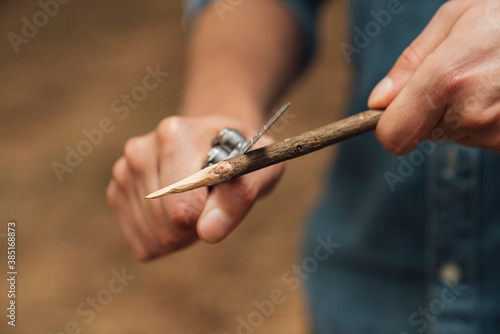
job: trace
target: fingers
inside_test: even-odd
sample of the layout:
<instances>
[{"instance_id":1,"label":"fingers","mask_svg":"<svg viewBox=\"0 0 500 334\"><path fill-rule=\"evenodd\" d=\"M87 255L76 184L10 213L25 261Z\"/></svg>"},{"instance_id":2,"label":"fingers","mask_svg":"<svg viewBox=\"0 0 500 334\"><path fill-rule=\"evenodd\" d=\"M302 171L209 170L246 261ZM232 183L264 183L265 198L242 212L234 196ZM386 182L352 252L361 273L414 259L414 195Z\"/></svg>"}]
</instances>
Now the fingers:
<instances>
[{"instance_id":1,"label":"fingers","mask_svg":"<svg viewBox=\"0 0 500 334\"><path fill-rule=\"evenodd\" d=\"M108 186L106 194L107 196L108 202L113 211L125 240L135 258L139 260L145 258L148 252L143 246L140 240L139 235L132 224L122 224L122 222L126 222L131 215L127 206L122 205L122 203L126 203L127 201L118 187L115 181L111 180Z\"/></svg>"},{"instance_id":2,"label":"fingers","mask_svg":"<svg viewBox=\"0 0 500 334\"><path fill-rule=\"evenodd\" d=\"M420 35L404 51L386 77L379 82L370 95L368 102L369 108L384 108L388 106L407 84L417 70L431 53L445 40L450 33L455 23L463 12L472 5L472 2L467 0L456 0L442 6Z\"/></svg>"},{"instance_id":3,"label":"fingers","mask_svg":"<svg viewBox=\"0 0 500 334\"><path fill-rule=\"evenodd\" d=\"M113 169L113 178L109 185L107 194L108 200L117 218L121 230L135 258L142 260L147 260L186 246L195 241L197 237L195 228L180 228L169 221L167 211L160 201L144 201L144 196L158 188L159 184L158 151L154 133L143 136L133 138L126 142L124 156L117 161Z\"/></svg>"},{"instance_id":4,"label":"fingers","mask_svg":"<svg viewBox=\"0 0 500 334\"><path fill-rule=\"evenodd\" d=\"M133 224L137 230L143 234L142 242L148 245L143 246L149 250L151 257L170 251L170 245L162 240L161 236L166 228L158 223L167 221L165 212L160 203L144 200L144 196L159 187L157 149L153 134L149 134L144 136L129 139L125 145L124 154L125 159L131 184L126 188L129 200L128 205L131 209L132 217L125 222L125 224Z\"/></svg>"},{"instance_id":5,"label":"fingers","mask_svg":"<svg viewBox=\"0 0 500 334\"><path fill-rule=\"evenodd\" d=\"M126 144L124 157L119 159L113 169L113 178L108 188L107 194L108 200L118 220L123 234L135 257L142 260L149 259L183 248L198 239L198 234L207 242L219 242L239 224L257 199L268 191L277 181L283 170L283 165L277 165L216 187L210 192L205 188L152 200L145 200L144 196L158 189L162 186L173 183L199 170L206 163L206 155L216 134L225 126L240 130L247 137L255 131L248 126L230 119L211 117L193 119L182 117L169 117L161 122L155 131L147 135L130 139ZM261 140L261 145L273 141L265 136Z\"/></svg>"},{"instance_id":6,"label":"fingers","mask_svg":"<svg viewBox=\"0 0 500 334\"><path fill-rule=\"evenodd\" d=\"M139 197L149 193L151 189L155 189L159 186L158 173L157 146L155 145L154 136L151 134L143 136L130 138L126 143L124 149L124 156L132 178L136 186L136 192Z\"/></svg>"},{"instance_id":7,"label":"fingers","mask_svg":"<svg viewBox=\"0 0 500 334\"><path fill-rule=\"evenodd\" d=\"M213 130L194 129L191 124L187 123L182 119L177 117L171 117L163 121L159 124L156 136L157 145L161 148L158 153L159 159L159 179L161 185L167 185L178 181L200 170L206 162L206 154L209 150L211 141L217 132ZM180 228L195 228L197 222L200 214L204 206L208 192L206 188L171 196L166 196L155 202L161 202L166 209L168 220L171 224ZM198 131L193 134L193 130Z\"/></svg>"},{"instance_id":8,"label":"fingers","mask_svg":"<svg viewBox=\"0 0 500 334\"><path fill-rule=\"evenodd\" d=\"M384 88L376 87L370 98L370 106L375 107L387 106L376 129L375 134L384 147L394 154L399 155L408 153L412 150L424 139L432 136L431 132L442 120L447 109L456 102L455 97L459 94L457 90L462 88L460 83L462 74L456 63L457 56L462 54L460 46L452 42L449 37L455 27L456 22L471 5L472 1L464 0L449 2L441 7L429 24L418 38L404 52L388 75L389 80L393 85L381 93ZM453 134L447 132L447 140L464 136L457 132Z\"/></svg>"},{"instance_id":9,"label":"fingers","mask_svg":"<svg viewBox=\"0 0 500 334\"><path fill-rule=\"evenodd\" d=\"M436 86L428 81L432 80L425 68L420 68L410 81L389 106L383 114L375 131L375 136L387 150L394 154L399 155L407 154L417 146L432 130L441 119L446 106L446 100L442 99L442 95L431 89Z\"/></svg>"},{"instance_id":10,"label":"fingers","mask_svg":"<svg viewBox=\"0 0 500 334\"><path fill-rule=\"evenodd\" d=\"M137 197L134 190L135 188L125 158L123 157L115 163L113 170L113 178L110 183L107 190L107 198L110 205L114 212L126 241L130 248L134 257L140 260L144 260L150 257L150 254L156 253L158 246L158 242L154 235L146 225L140 209L137 206Z\"/></svg>"},{"instance_id":11,"label":"fingers","mask_svg":"<svg viewBox=\"0 0 500 334\"><path fill-rule=\"evenodd\" d=\"M283 172L284 168L284 164L278 164L241 177L215 187L209 195L204 208L200 216L198 226L198 234L204 241L212 243L218 242L224 239L241 222L258 198L266 194L275 184L279 179Z\"/></svg>"},{"instance_id":12,"label":"fingers","mask_svg":"<svg viewBox=\"0 0 500 334\"><path fill-rule=\"evenodd\" d=\"M273 166L246 176L241 177L227 183L221 184L215 187L209 196L203 211L200 216L198 227L198 234L205 242L214 243L221 241L232 231L236 228L246 215L260 195L258 189L263 189L278 179L282 169L280 166Z\"/></svg>"}]
</instances>

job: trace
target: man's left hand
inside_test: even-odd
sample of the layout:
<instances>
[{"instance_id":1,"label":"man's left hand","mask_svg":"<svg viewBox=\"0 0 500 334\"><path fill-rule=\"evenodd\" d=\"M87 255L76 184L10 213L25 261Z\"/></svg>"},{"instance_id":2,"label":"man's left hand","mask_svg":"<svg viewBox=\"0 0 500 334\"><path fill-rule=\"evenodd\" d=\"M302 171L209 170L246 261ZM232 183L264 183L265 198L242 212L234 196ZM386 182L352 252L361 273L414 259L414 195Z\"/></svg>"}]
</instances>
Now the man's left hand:
<instances>
[{"instance_id":1,"label":"man's left hand","mask_svg":"<svg viewBox=\"0 0 500 334\"><path fill-rule=\"evenodd\" d=\"M423 140L428 139L435 141L452 140L460 144L488 149L500 153L500 0L454 0L448 2L441 7L424 30L402 54L386 77L373 90L368 103L370 108L386 108L375 133L384 147L394 154L399 155L409 153Z\"/></svg>"}]
</instances>

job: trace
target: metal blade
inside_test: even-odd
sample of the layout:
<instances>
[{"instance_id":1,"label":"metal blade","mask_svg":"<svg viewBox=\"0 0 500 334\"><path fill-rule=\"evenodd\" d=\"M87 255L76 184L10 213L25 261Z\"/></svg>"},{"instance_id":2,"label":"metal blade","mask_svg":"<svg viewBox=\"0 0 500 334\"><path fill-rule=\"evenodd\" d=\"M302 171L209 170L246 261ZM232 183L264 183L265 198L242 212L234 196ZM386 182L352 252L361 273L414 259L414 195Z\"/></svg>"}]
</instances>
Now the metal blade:
<instances>
[{"instance_id":1,"label":"metal blade","mask_svg":"<svg viewBox=\"0 0 500 334\"><path fill-rule=\"evenodd\" d=\"M241 147L239 154L243 154L247 152L264 133L278 120L291 104L289 101L288 103L281 107L273 116L261 129L251 140Z\"/></svg>"}]
</instances>

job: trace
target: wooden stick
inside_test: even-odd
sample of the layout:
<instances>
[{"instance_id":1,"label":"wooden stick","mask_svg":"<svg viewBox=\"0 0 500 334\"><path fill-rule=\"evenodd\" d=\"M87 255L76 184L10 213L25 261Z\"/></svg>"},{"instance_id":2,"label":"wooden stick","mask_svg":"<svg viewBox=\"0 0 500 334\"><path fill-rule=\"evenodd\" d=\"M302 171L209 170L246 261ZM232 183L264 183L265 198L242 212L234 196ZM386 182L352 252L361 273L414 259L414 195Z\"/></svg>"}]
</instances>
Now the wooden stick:
<instances>
[{"instance_id":1,"label":"wooden stick","mask_svg":"<svg viewBox=\"0 0 500 334\"><path fill-rule=\"evenodd\" d=\"M382 114L382 110L369 110L358 114L279 142L234 157L205 168L198 172L178 182L152 193L144 198L148 199L157 198L170 194L179 193L206 186L210 186L227 181L237 177L284 161L302 156L360 134L373 130L376 126Z\"/></svg>"}]
</instances>

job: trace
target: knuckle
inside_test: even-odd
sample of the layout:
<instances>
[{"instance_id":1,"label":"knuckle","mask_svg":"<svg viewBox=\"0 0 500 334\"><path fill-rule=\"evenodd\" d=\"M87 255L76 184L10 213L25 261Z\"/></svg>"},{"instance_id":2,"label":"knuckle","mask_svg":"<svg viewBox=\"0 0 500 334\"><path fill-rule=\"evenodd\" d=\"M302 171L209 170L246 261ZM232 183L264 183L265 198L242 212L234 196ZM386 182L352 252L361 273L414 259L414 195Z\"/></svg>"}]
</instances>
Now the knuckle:
<instances>
[{"instance_id":1,"label":"knuckle","mask_svg":"<svg viewBox=\"0 0 500 334\"><path fill-rule=\"evenodd\" d=\"M143 138L139 137L134 137L127 140L124 150L124 155L128 165L131 171L137 174L143 173L145 166L145 142Z\"/></svg>"},{"instance_id":2,"label":"knuckle","mask_svg":"<svg viewBox=\"0 0 500 334\"><path fill-rule=\"evenodd\" d=\"M446 97L448 101L453 100L465 89L470 82L470 79L465 75L463 73L456 70L450 70L443 74L442 74L440 79L442 83L442 90L441 95Z\"/></svg>"},{"instance_id":3,"label":"knuckle","mask_svg":"<svg viewBox=\"0 0 500 334\"><path fill-rule=\"evenodd\" d=\"M171 143L175 134L179 133L182 125L182 117L178 116L172 116L161 120L157 127L156 136L159 143L164 145Z\"/></svg>"},{"instance_id":4,"label":"knuckle","mask_svg":"<svg viewBox=\"0 0 500 334\"><path fill-rule=\"evenodd\" d=\"M409 70L414 69L417 65L421 63L423 57L421 56L419 51L415 45L415 43L412 43L404 50L399 58L399 63L401 67L405 70Z\"/></svg>"},{"instance_id":5,"label":"knuckle","mask_svg":"<svg viewBox=\"0 0 500 334\"><path fill-rule=\"evenodd\" d=\"M488 112L465 112L461 118L461 128L471 132L483 130L487 129L498 122L498 119L496 113Z\"/></svg>"},{"instance_id":6,"label":"knuckle","mask_svg":"<svg viewBox=\"0 0 500 334\"><path fill-rule=\"evenodd\" d=\"M122 157L115 163L112 169L112 175L113 179L116 183L117 186L122 189L126 189L127 185L127 176L128 170L127 163L124 157Z\"/></svg>"},{"instance_id":7,"label":"knuckle","mask_svg":"<svg viewBox=\"0 0 500 334\"><path fill-rule=\"evenodd\" d=\"M473 76L453 71L445 76L441 95L447 103L446 115L445 120L448 119L456 120L461 128L467 130L478 130L483 129L496 122L496 113L491 111L488 107L484 98L471 90L471 87L477 87L476 80Z\"/></svg>"},{"instance_id":8,"label":"knuckle","mask_svg":"<svg viewBox=\"0 0 500 334\"><path fill-rule=\"evenodd\" d=\"M441 6L436 13L436 16L440 18L441 20L445 20L450 18L454 18L457 14L457 12L462 10L461 7L457 6L456 3L453 3L447 2L442 5Z\"/></svg>"},{"instance_id":9,"label":"knuckle","mask_svg":"<svg viewBox=\"0 0 500 334\"><path fill-rule=\"evenodd\" d=\"M453 106L458 104L463 97L468 85L470 84L470 79L461 70L457 69L443 68L442 64L437 62L429 62L427 72L431 79L428 84L422 86L419 96L424 99L428 108L436 110L445 108L447 106Z\"/></svg>"},{"instance_id":10,"label":"knuckle","mask_svg":"<svg viewBox=\"0 0 500 334\"><path fill-rule=\"evenodd\" d=\"M118 197L117 194L117 190L116 186L112 183L110 183L107 188L106 191L106 197L107 201L111 208L116 209L119 205Z\"/></svg>"}]
</instances>

